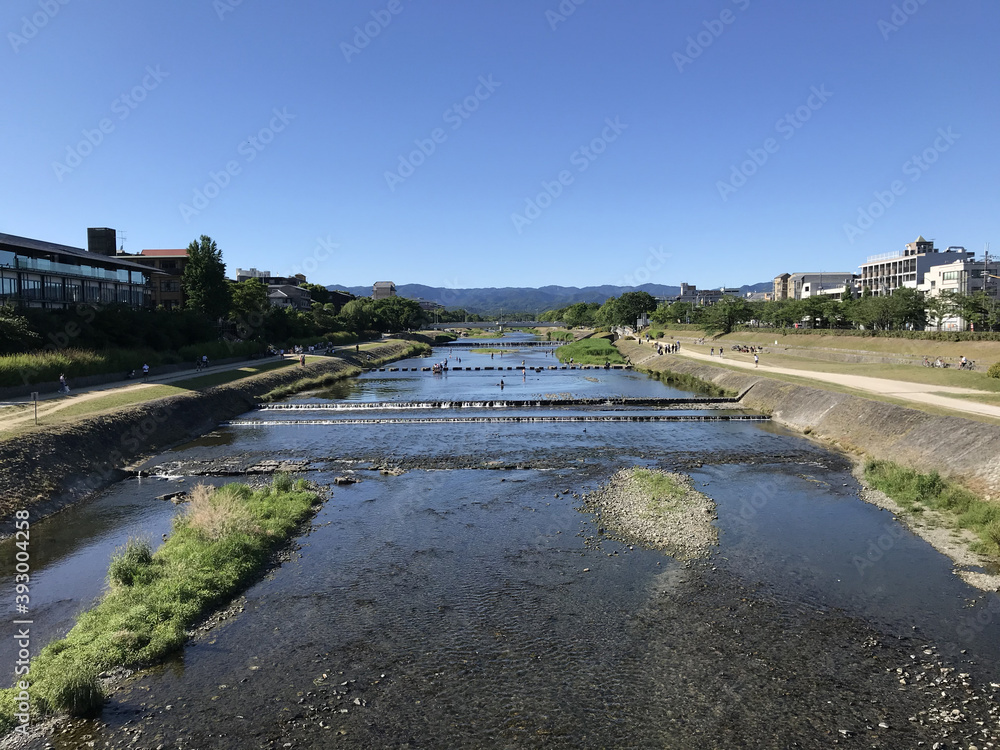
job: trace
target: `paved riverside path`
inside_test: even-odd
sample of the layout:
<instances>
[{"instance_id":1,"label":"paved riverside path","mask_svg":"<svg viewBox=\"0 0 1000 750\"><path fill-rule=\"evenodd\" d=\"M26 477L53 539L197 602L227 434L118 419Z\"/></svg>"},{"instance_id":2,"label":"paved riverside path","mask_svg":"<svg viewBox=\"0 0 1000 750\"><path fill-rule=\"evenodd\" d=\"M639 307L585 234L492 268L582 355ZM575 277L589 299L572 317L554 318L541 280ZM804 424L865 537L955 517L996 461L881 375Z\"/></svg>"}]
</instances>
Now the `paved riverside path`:
<instances>
[{"instance_id":1,"label":"paved riverside path","mask_svg":"<svg viewBox=\"0 0 1000 750\"><path fill-rule=\"evenodd\" d=\"M72 388L69 395L56 392L39 395L38 414L39 419L81 402L103 397L112 392L129 392L196 378L213 373L271 364L279 361L278 357L263 357L221 365L215 365L201 370L191 369L158 376L152 373L144 383L141 371L137 372L136 378L82 388L78 390ZM20 397L2 402L6 408L0 408L0 433L34 421L34 412L31 397ZM298 355L287 355L284 359L291 366L298 366ZM312 354L306 354L307 361L328 358ZM348 347L353 350L354 345Z\"/></svg>"},{"instance_id":2,"label":"paved riverside path","mask_svg":"<svg viewBox=\"0 0 1000 750\"><path fill-rule=\"evenodd\" d=\"M896 399L934 406L959 412L1000 419L1000 406L939 395L945 393L972 395L997 395L992 392L960 387L918 383L890 379L771 366L766 363L766 354L760 355L760 365L755 368L754 363L732 358L707 355L682 348L678 353L658 355L654 351L648 356L632 362L638 367L652 359L660 359L672 357L682 357L754 371L762 375L778 374L825 382Z\"/></svg>"}]
</instances>

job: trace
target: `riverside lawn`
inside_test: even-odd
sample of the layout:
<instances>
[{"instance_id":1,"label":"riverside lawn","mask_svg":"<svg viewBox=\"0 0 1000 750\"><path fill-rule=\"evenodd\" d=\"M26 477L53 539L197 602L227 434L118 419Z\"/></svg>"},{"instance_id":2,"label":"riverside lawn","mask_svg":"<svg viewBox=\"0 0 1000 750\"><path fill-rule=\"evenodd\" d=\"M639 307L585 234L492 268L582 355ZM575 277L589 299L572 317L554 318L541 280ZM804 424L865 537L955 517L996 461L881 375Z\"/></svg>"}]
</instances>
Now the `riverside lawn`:
<instances>
[{"instance_id":1,"label":"riverside lawn","mask_svg":"<svg viewBox=\"0 0 1000 750\"><path fill-rule=\"evenodd\" d=\"M61 711L84 717L99 714L105 698L99 674L116 667L140 668L160 663L170 654L182 648L188 637L187 629L214 608L226 602L252 583L264 567L273 549L288 539L321 501L320 494L303 479L295 481L286 474L276 474L271 484L257 489L236 482L214 489L201 484L193 489L186 512L175 517L171 537L153 554L148 542L132 540L115 554L109 570L110 590L97 606L83 614L66 637L47 646L31 661L29 674L18 678L29 682L31 716L17 717L18 687L0 690L0 731L25 730L31 719Z\"/></svg>"},{"instance_id":2,"label":"riverside lawn","mask_svg":"<svg viewBox=\"0 0 1000 750\"><path fill-rule=\"evenodd\" d=\"M603 365L607 362L613 364L627 364L625 359L607 338L594 338L584 339L559 347L555 353L559 360L564 363L572 359L575 364L594 364Z\"/></svg>"}]
</instances>

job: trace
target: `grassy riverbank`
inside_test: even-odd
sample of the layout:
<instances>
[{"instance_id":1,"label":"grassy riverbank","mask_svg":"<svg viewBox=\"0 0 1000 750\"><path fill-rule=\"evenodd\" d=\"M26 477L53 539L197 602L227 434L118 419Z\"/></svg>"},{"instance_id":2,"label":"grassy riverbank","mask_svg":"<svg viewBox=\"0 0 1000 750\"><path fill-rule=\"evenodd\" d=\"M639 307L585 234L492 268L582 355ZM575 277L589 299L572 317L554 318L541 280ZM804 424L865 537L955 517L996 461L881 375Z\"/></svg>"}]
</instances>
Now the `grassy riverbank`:
<instances>
[{"instance_id":1,"label":"grassy riverbank","mask_svg":"<svg viewBox=\"0 0 1000 750\"><path fill-rule=\"evenodd\" d=\"M260 399L265 403L280 400L296 393L325 387L345 378L353 377L363 372L363 368L356 365L351 365L343 369L315 377L305 378L283 385L264 394ZM376 367L387 362L417 356L426 356L432 353L432 347L426 343L409 341L390 342L405 346L364 361L364 367ZM376 349L384 349L386 342L361 346L357 354Z\"/></svg>"},{"instance_id":2,"label":"grassy riverbank","mask_svg":"<svg viewBox=\"0 0 1000 750\"><path fill-rule=\"evenodd\" d=\"M613 364L626 364L627 362L609 340L605 338L587 338L556 348L555 354L561 362L568 362L571 358L575 364L594 364L603 365L607 362Z\"/></svg>"},{"instance_id":3,"label":"grassy riverbank","mask_svg":"<svg viewBox=\"0 0 1000 750\"><path fill-rule=\"evenodd\" d=\"M98 674L116 667L141 667L157 664L187 641L187 629L212 609L225 603L256 578L274 548L288 539L321 499L302 479L295 482L286 475L276 475L271 485L255 490L243 484L230 484L214 490L204 485L193 488L186 512L175 518L172 536L153 554L148 542L133 541L115 554L109 572L110 589L98 605L82 615L66 637L45 647L30 663L29 690L32 717L63 711L82 716L98 714L104 701ZM0 728L9 732L18 720L18 688L0 691Z\"/></svg>"},{"instance_id":4,"label":"grassy riverbank","mask_svg":"<svg viewBox=\"0 0 1000 750\"><path fill-rule=\"evenodd\" d=\"M19 386L29 383L42 383L56 381L60 374L65 374L69 379L93 375L118 374L140 369L145 364L155 367L196 361L204 355L211 360L248 356L261 352L265 348L258 342L208 342L203 344L186 346L176 351L155 351L151 349L121 349L89 350L68 348L24 354L13 354L0 357L0 387Z\"/></svg>"},{"instance_id":5,"label":"grassy riverbank","mask_svg":"<svg viewBox=\"0 0 1000 750\"><path fill-rule=\"evenodd\" d=\"M996 558L1000 556L1000 504L983 500L973 493L952 482L943 479L935 472L923 474L887 461L870 460L865 463L864 479L872 487L882 492L896 502L908 513L920 515L927 511L937 511L948 525L973 532L979 539L973 546L973 551Z\"/></svg>"}]
</instances>

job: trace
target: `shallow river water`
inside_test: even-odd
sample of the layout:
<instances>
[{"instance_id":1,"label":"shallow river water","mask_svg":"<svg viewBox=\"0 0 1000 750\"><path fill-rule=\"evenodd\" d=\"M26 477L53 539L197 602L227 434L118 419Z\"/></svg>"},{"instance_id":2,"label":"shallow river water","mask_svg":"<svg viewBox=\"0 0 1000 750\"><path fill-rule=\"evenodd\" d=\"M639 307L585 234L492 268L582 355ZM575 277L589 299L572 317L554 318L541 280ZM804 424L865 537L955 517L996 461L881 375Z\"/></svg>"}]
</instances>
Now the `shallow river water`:
<instances>
[{"instance_id":1,"label":"shallow river water","mask_svg":"<svg viewBox=\"0 0 1000 750\"><path fill-rule=\"evenodd\" d=\"M203 481L222 483L230 478L188 476L219 465L244 466L267 459L309 462L301 475L324 485L348 473L360 482L334 488L290 558L245 593L240 614L200 632L171 664L120 685L99 722L86 722L38 742L36 746L229 747L909 747L997 730L990 682L1000 679L1000 601L963 584L946 559L883 511L863 503L846 459L768 422L423 422L427 417L743 415L729 408L566 407L535 409L412 409L361 413L384 424L336 424L358 411L259 411L152 462L171 479L133 479L112 487L99 499L35 525L32 540L47 551L35 559L35 619L50 638L63 634L77 612L101 593L109 554L132 534L160 539L178 507L155 496ZM607 537L599 518L583 511L580 495L601 486L617 469L638 464L683 471L718 504L719 545L708 560L685 562ZM635 372L607 370L520 372L375 372L293 401L323 407L346 402L612 397L692 397ZM451 363L497 365L487 354L438 349L434 356L397 365L425 366L451 355ZM504 354L504 364L554 364L545 349ZM928 687L942 665L970 677ZM963 720L933 721L955 705Z\"/></svg>"}]
</instances>

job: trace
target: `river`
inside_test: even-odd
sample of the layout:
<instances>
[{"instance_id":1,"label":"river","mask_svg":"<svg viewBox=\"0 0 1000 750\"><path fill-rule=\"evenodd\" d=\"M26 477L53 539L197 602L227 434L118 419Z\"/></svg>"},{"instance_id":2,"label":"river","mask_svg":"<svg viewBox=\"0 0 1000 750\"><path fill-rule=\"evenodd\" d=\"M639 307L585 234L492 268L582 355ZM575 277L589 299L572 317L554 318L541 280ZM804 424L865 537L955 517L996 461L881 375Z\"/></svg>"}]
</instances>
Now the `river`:
<instances>
[{"instance_id":1,"label":"river","mask_svg":"<svg viewBox=\"0 0 1000 750\"><path fill-rule=\"evenodd\" d=\"M125 682L115 691L100 722L83 722L47 739L53 746L230 747L807 747L915 747L918 741L944 741L996 728L991 682L1000 677L1000 600L966 586L952 571L952 563L881 510L862 501L847 459L766 421L668 421L672 418L752 417L728 404L655 407L629 405L494 407L468 405L502 400L693 397L631 370L531 370L557 363L544 346L504 352L503 358L449 346L426 358L397 363L408 372L373 372L291 400L301 408L258 411L149 463L156 475L120 482L92 501L32 526L35 637L57 638L100 593L110 554L131 535L160 540L180 507L155 497L204 481L219 484L230 478L193 475L225 467L235 472L266 459L299 462L304 476L323 485L345 475L359 482L335 488L290 557L243 596L238 615L200 632L169 665ZM718 505L719 545L709 559L687 562L609 538L579 498L633 464L683 471ZM445 359L453 366L526 366L528 370L413 372ZM962 721L931 721L955 707ZM432 401L466 406L402 407ZM13 571L0 569L10 590Z\"/></svg>"}]
</instances>

